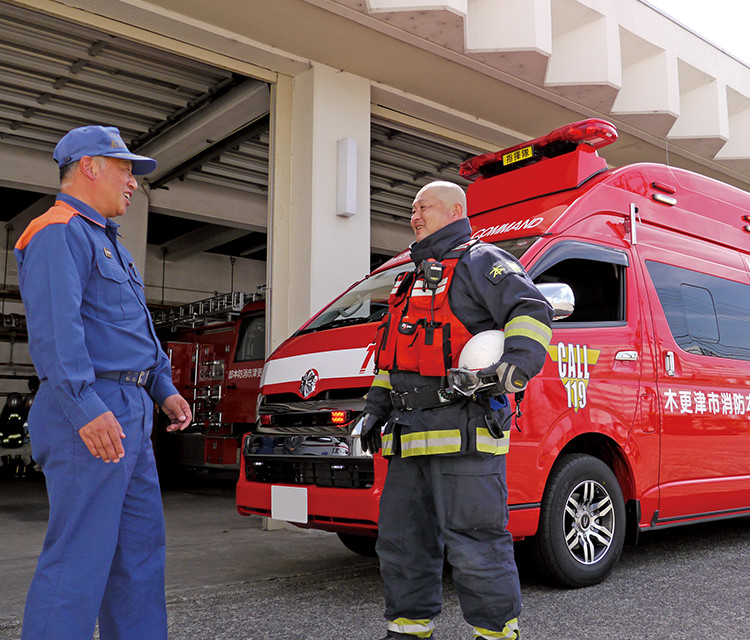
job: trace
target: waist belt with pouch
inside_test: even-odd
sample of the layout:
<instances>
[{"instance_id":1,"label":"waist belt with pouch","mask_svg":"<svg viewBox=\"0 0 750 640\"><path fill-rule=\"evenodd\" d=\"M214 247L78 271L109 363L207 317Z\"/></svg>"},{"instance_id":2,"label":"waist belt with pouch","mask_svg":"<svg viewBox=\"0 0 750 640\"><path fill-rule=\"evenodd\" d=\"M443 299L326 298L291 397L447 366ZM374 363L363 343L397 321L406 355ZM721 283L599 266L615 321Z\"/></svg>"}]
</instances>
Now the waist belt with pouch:
<instances>
[{"instance_id":1,"label":"waist belt with pouch","mask_svg":"<svg viewBox=\"0 0 750 640\"><path fill-rule=\"evenodd\" d=\"M145 370L143 371L129 371L107 372L97 373L95 377L99 378L108 379L117 381L123 384L133 384L137 386L146 386L148 380L151 372L150 370Z\"/></svg>"},{"instance_id":2,"label":"waist belt with pouch","mask_svg":"<svg viewBox=\"0 0 750 640\"><path fill-rule=\"evenodd\" d=\"M463 397L453 392L445 386L437 388L416 389L404 392L391 391L390 396L394 407L399 410L403 410L424 409L437 407L449 404L462 398Z\"/></svg>"}]
</instances>

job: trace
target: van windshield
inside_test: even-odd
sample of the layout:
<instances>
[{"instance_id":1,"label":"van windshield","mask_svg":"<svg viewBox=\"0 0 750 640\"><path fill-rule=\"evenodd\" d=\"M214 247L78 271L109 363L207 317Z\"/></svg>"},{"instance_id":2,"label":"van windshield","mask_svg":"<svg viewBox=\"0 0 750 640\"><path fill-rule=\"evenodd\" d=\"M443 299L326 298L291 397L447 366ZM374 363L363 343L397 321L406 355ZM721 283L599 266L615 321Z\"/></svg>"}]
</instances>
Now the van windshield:
<instances>
[{"instance_id":1,"label":"van windshield","mask_svg":"<svg viewBox=\"0 0 750 640\"><path fill-rule=\"evenodd\" d=\"M380 272L372 274L360 282L328 306L306 326L298 331L297 335L339 327L374 322L381 320L388 308L387 302L396 277L399 273L413 269L411 261Z\"/></svg>"},{"instance_id":2,"label":"van windshield","mask_svg":"<svg viewBox=\"0 0 750 640\"><path fill-rule=\"evenodd\" d=\"M381 272L371 274L333 302L308 324L296 333L297 335L346 326L380 321L388 309L387 302L396 277L399 273L413 269L413 263L407 262ZM494 244L519 258L532 246L539 236L503 240Z\"/></svg>"}]
</instances>

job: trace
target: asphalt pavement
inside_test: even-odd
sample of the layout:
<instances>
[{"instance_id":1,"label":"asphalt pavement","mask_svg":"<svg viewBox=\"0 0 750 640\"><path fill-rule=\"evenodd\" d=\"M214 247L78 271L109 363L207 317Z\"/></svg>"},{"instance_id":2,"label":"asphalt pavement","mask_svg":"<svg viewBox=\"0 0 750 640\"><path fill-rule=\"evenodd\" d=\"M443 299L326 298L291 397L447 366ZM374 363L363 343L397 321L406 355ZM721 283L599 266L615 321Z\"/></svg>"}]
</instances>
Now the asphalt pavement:
<instances>
[{"instance_id":1,"label":"asphalt pavement","mask_svg":"<svg viewBox=\"0 0 750 640\"><path fill-rule=\"evenodd\" d=\"M234 508L232 479L199 474L163 490L168 542L167 571L167 599L171 640L378 640L384 636L382 587L375 560L359 556L345 549L334 534L286 527L275 531L262 531L260 518L239 516ZM750 517L658 532L642 536L638 547L626 547L622 560L604 583L587 589L565 590L544 586L529 570L521 568L524 608L521 620L522 640L745 640L750 638ZM18 640L24 597L44 535L47 512L43 483L24 481L0 482L0 640ZM444 580L444 609L437 621L436 640L470 639L469 628L461 617L458 601L448 574Z\"/></svg>"}]
</instances>

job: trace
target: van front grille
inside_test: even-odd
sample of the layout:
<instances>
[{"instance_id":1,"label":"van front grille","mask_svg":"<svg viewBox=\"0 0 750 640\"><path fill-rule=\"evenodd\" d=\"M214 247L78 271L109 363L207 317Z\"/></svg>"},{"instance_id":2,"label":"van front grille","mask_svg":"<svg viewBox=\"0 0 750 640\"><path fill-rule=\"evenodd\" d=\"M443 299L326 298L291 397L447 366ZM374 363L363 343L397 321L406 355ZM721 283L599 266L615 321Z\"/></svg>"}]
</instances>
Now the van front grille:
<instances>
[{"instance_id":1,"label":"van front grille","mask_svg":"<svg viewBox=\"0 0 750 640\"><path fill-rule=\"evenodd\" d=\"M356 489L370 489L374 482L374 467L372 458L351 458L335 456L287 456L245 455L246 480L254 482L276 484L300 484L317 486Z\"/></svg>"}]
</instances>

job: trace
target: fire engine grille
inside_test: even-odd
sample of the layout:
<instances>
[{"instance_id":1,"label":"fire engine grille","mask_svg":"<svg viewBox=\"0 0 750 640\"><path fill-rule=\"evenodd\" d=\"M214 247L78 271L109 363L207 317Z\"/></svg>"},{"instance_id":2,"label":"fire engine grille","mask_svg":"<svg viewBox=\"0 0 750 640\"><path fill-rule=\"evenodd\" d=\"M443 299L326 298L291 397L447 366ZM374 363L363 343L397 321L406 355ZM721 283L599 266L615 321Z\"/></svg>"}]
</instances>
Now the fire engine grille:
<instances>
[{"instance_id":1,"label":"fire engine grille","mask_svg":"<svg viewBox=\"0 0 750 640\"><path fill-rule=\"evenodd\" d=\"M263 483L303 484L321 487L330 487L356 489L368 489L374 484L374 466L371 458L353 458L322 456L289 456L245 455L246 480Z\"/></svg>"}]
</instances>

